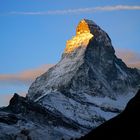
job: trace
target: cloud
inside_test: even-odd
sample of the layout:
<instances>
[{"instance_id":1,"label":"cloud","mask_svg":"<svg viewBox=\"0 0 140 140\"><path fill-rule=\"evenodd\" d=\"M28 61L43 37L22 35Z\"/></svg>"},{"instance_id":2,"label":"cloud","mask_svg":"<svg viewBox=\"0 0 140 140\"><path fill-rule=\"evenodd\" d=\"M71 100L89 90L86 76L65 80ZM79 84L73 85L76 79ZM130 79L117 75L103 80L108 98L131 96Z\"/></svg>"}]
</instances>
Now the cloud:
<instances>
[{"instance_id":1,"label":"cloud","mask_svg":"<svg viewBox=\"0 0 140 140\"><path fill-rule=\"evenodd\" d=\"M129 67L138 68L140 69L140 53L138 53L134 51L126 49L124 49L120 48L122 49L118 48L116 50L116 55L124 61Z\"/></svg>"},{"instance_id":2,"label":"cloud","mask_svg":"<svg viewBox=\"0 0 140 140\"><path fill-rule=\"evenodd\" d=\"M27 11L16 11L10 12L10 14L15 15L57 15L72 14L76 14L80 13L78 14L85 13L92 13L102 11L114 11L129 10L140 10L140 6L138 5L131 6L129 5L115 5L113 6L105 6L97 7L83 8L73 9L59 10L43 11L31 11L33 12Z\"/></svg>"},{"instance_id":3,"label":"cloud","mask_svg":"<svg viewBox=\"0 0 140 140\"><path fill-rule=\"evenodd\" d=\"M53 66L53 64L47 64L45 65L35 69L27 70L24 71L19 73L13 74L0 74L0 106L7 106L9 102L9 101L13 95L13 94L10 93L15 93L15 92L21 95L21 96L25 96L29 87L29 86L33 80L36 80L34 79L47 71L47 70Z\"/></svg>"},{"instance_id":4,"label":"cloud","mask_svg":"<svg viewBox=\"0 0 140 140\"><path fill-rule=\"evenodd\" d=\"M35 81L35 78L39 76L45 72L54 65L52 64L49 64L42 66L38 68L24 71L19 73L13 74L0 74L0 83L6 83L11 84L9 83L14 84L20 84L18 83L28 84L32 82L34 79Z\"/></svg>"}]
</instances>

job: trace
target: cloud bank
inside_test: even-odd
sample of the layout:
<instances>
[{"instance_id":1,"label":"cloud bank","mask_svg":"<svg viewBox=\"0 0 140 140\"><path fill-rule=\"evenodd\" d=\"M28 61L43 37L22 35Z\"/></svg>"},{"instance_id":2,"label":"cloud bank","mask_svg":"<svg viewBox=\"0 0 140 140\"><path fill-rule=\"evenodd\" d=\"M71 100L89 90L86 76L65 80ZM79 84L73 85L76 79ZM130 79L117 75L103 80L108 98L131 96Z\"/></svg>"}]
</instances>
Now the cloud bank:
<instances>
[{"instance_id":1,"label":"cloud bank","mask_svg":"<svg viewBox=\"0 0 140 140\"><path fill-rule=\"evenodd\" d=\"M84 8L72 9L60 10L44 11L31 11L33 12L29 11L14 11L9 13L12 15L58 15L73 14L78 14L87 13L91 13L103 11L105 12L109 11L107 12L112 11L120 11L124 10L122 11L126 10L124 11L129 10L140 10L140 5L136 5L132 6L128 5L116 5L112 6L106 6L94 7Z\"/></svg>"},{"instance_id":2,"label":"cloud bank","mask_svg":"<svg viewBox=\"0 0 140 140\"><path fill-rule=\"evenodd\" d=\"M15 74L0 74L0 82L17 84L16 83L18 84L19 82L24 84L28 84L32 82L34 79L35 81L35 78L39 76L45 72L54 65L52 64L48 64L46 65L45 65L35 69L23 71L23 72Z\"/></svg>"},{"instance_id":3,"label":"cloud bank","mask_svg":"<svg viewBox=\"0 0 140 140\"><path fill-rule=\"evenodd\" d=\"M46 65L45 65L35 69L27 70L24 71L16 74L0 74L0 90L1 94L0 95L0 106L7 106L9 104L9 100L11 99L13 95L12 93L15 93L12 91L17 91L15 92L21 95L21 96L25 96L27 92L26 89L23 90L24 87L27 87L28 90L30 84L35 80L35 78L46 72L47 70L53 66L53 64L48 64ZM9 93L4 93L6 94L2 93L3 89L7 89L7 92L9 91ZM19 91L20 88L26 93L22 93L20 89ZM13 90L14 89L16 90Z\"/></svg>"},{"instance_id":4,"label":"cloud bank","mask_svg":"<svg viewBox=\"0 0 140 140\"><path fill-rule=\"evenodd\" d=\"M139 68L140 70L140 53L135 52L131 50L125 49L118 49L120 48L116 49L116 55L124 61L127 65L128 66L134 68Z\"/></svg>"}]
</instances>

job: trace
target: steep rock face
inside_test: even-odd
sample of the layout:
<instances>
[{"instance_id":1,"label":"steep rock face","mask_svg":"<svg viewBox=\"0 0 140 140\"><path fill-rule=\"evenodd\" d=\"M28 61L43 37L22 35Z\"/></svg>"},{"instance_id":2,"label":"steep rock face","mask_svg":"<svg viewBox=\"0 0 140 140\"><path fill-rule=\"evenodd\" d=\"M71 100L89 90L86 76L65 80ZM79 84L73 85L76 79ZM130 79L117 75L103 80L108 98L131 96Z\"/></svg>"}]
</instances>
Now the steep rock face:
<instances>
[{"instance_id":1,"label":"steep rock face","mask_svg":"<svg viewBox=\"0 0 140 140\"><path fill-rule=\"evenodd\" d=\"M103 138L109 140L118 140L129 139L133 139L137 140L140 139L140 104L140 90L139 90L134 98L129 101L125 109L122 113L115 117L116 118L111 119L98 127L90 132L90 133L83 137L78 140L98 140Z\"/></svg>"},{"instance_id":2,"label":"steep rock face","mask_svg":"<svg viewBox=\"0 0 140 140\"><path fill-rule=\"evenodd\" d=\"M116 57L115 52L108 34L92 21L84 19L78 24L76 32L76 36L71 39L72 40L67 41L66 48L59 63L57 64L48 71L36 79L31 86L28 93L27 98L36 102L55 113L55 111L58 111L68 118L72 119L74 121L90 130L90 129L98 126L107 120L113 117L119 113L123 110L128 100L133 97L137 89L140 84L140 74L138 70L134 69L128 68L122 60Z\"/></svg>"}]
</instances>

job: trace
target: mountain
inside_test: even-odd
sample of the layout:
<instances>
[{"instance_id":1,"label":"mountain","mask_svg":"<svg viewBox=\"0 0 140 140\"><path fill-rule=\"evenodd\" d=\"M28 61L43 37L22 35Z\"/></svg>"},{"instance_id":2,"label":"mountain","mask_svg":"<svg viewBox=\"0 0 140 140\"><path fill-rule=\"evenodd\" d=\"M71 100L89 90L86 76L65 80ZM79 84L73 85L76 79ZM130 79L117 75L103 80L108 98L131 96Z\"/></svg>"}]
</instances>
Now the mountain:
<instances>
[{"instance_id":1,"label":"mountain","mask_svg":"<svg viewBox=\"0 0 140 140\"><path fill-rule=\"evenodd\" d=\"M59 92L64 95L69 97L81 94L79 97L81 99L85 97L82 93L88 93L88 95L93 95L103 97L108 97L114 99L118 95L128 93L126 90L134 92L137 87L139 83L139 75L140 75L136 69L131 69L126 66L122 61L115 56L115 51L111 43L111 40L105 31L104 31L97 25L92 21L83 19L78 25L76 31L76 36L69 40L67 42L65 50L59 63L52 68L41 76L37 78L35 82L33 83L29 89L28 98L35 101L39 101L41 97L47 97L46 94L53 92Z\"/></svg>"},{"instance_id":2,"label":"mountain","mask_svg":"<svg viewBox=\"0 0 140 140\"><path fill-rule=\"evenodd\" d=\"M121 112L124 108L129 99L131 99L135 94L140 84L140 70L128 68L122 60L116 57L115 52L108 34L95 23L90 20L84 19L79 22L76 31L76 35L72 39L67 41L65 49L61 59L57 64L35 80L30 87L27 95L25 98L15 94L11 100L9 106L1 109L0 114L0 138L3 139L13 137L10 139L17 137L22 137L35 140L61 140L62 138L67 139L79 137L86 134L90 131Z\"/></svg>"},{"instance_id":3,"label":"mountain","mask_svg":"<svg viewBox=\"0 0 140 140\"><path fill-rule=\"evenodd\" d=\"M99 125L105 121L116 115L121 112L124 108L128 100L133 97L136 92L137 88L140 83L140 74L138 70L134 69L128 68L122 60L117 58L115 54L115 51L112 45L111 40L106 32L101 29L97 24L90 20L85 19L81 20L77 27L76 31L76 35L72 39L67 41L66 47L61 59L58 63L47 72L42 75L35 80L32 84L27 95L27 98L53 111L57 111L61 112L65 116L75 121L81 125L85 128L90 129Z\"/></svg>"},{"instance_id":4,"label":"mountain","mask_svg":"<svg viewBox=\"0 0 140 140\"><path fill-rule=\"evenodd\" d=\"M79 139L80 140L98 140L103 138L109 140L121 140L132 139L136 140L140 139L140 104L140 90L139 90L135 97L130 100L127 105L125 109L122 113L115 117L116 118L111 119L103 124L96 128L88 134L85 136Z\"/></svg>"}]
</instances>

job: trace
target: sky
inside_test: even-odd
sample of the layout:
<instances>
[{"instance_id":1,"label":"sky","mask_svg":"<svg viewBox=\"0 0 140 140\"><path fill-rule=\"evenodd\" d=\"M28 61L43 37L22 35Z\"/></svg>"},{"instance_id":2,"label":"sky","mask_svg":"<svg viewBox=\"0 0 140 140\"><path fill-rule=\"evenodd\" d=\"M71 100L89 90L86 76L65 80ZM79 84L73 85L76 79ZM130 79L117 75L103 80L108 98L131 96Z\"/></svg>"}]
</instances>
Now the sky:
<instances>
[{"instance_id":1,"label":"sky","mask_svg":"<svg viewBox=\"0 0 140 140\"><path fill-rule=\"evenodd\" d=\"M75 35L76 27L80 20L84 18L93 20L96 23L107 32L112 40L112 43L116 51L117 56L123 59L129 66L134 67L140 68L140 4L140 0L95 0L28 0L0 0L0 106L8 104L8 101L14 92L24 95L27 93L29 87L36 77L42 74L59 61L64 50L65 49L66 41Z\"/></svg>"}]
</instances>

